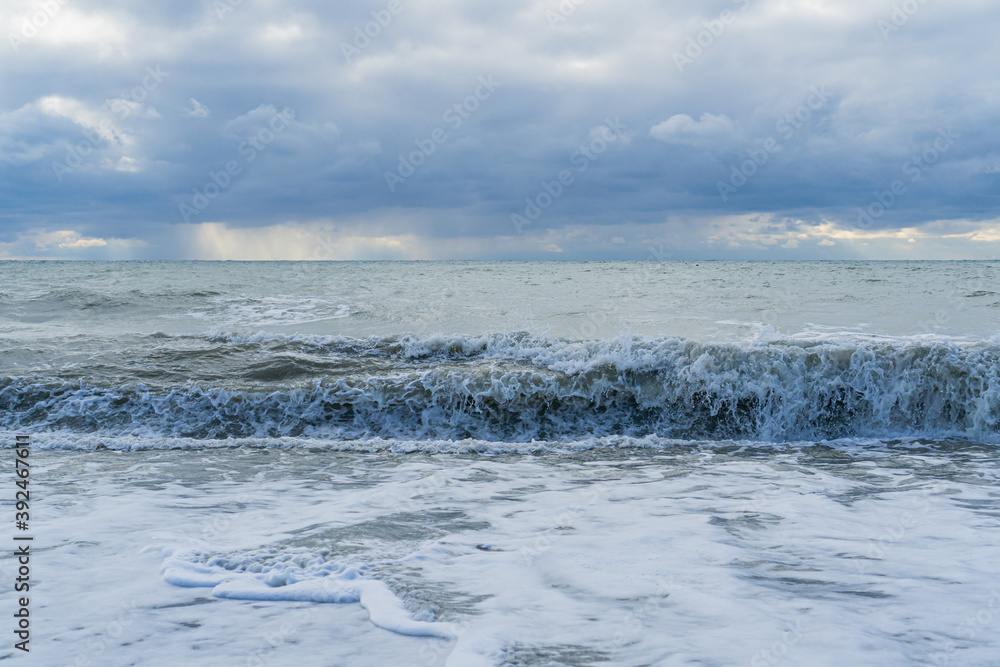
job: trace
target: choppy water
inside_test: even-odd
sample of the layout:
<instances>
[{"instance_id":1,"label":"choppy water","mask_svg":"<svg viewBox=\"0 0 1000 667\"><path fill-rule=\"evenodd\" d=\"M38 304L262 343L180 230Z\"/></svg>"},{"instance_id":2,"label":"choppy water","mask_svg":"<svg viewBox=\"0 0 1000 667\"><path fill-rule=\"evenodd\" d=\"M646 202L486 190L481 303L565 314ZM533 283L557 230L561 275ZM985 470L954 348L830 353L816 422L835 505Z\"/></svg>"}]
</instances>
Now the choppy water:
<instances>
[{"instance_id":1,"label":"choppy water","mask_svg":"<svg viewBox=\"0 0 1000 667\"><path fill-rule=\"evenodd\" d=\"M46 544L46 582L38 591L39 653L56 664L111 658L115 664L159 664L171 650L186 664L448 665L731 664L993 664L1000 653L1000 496L997 455L1000 433L1000 262L896 263L104 263L0 262L0 432L32 434L37 451L40 537Z\"/></svg>"}]
</instances>

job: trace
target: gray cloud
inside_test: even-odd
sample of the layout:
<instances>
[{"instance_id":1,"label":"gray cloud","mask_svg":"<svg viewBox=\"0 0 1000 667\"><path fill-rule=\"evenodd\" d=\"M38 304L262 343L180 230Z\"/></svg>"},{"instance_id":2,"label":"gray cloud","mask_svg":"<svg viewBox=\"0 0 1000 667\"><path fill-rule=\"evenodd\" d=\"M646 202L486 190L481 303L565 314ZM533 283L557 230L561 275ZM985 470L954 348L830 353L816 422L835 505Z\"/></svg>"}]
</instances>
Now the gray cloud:
<instances>
[{"instance_id":1,"label":"gray cloud","mask_svg":"<svg viewBox=\"0 0 1000 667\"><path fill-rule=\"evenodd\" d=\"M832 228L868 233L960 224L971 257L993 242L974 229L997 224L1000 153L996 39L1000 7L978 0L926 4L903 21L888 2L793 3L761 1L582 3L569 12L557 2L364 3L190 1L151 6L139 2L73 0L28 38L23 27L36 5L12 1L0 71L1 254L79 256L191 256L192 225L218 223L233 229L289 225L360 237L407 238L427 256L646 257L655 243L673 244L676 255L766 257L857 256L867 241L831 238ZM511 221L564 170L573 180L520 234ZM589 150L607 119L619 119L628 132L598 153ZM385 173L399 171L402 158L414 171L392 190ZM34 234L72 232L59 243L36 242ZM484 98L479 78L492 76L500 87ZM292 114L277 132L268 123L287 109ZM941 132L955 139L941 151Z\"/></svg>"}]
</instances>

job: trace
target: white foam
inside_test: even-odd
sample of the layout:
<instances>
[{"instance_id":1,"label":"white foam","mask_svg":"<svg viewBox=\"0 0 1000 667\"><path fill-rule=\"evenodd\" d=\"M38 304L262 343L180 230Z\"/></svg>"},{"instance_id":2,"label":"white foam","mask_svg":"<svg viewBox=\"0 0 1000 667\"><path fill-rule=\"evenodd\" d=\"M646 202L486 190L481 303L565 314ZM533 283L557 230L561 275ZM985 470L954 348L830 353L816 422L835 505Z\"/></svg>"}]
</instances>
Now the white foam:
<instances>
[{"instance_id":1,"label":"white foam","mask_svg":"<svg viewBox=\"0 0 1000 667\"><path fill-rule=\"evenodd\" d=\"M33 461L39 499L36 540L44 579L31 600L47 632L36 657L41 664L68 664L82 657L112 664L253 664L258 650L269 664L372 666L398 663L401 655L427 666L578 664L769 664L763 651L784 655L784 664L931 664L943 653L954 664L989 664L1000 648L995 628L1000 616L997 500L991 496L999 472L992 451L943 447L937 451L913 442L911 447L775 448L767 455L732 448L597 450L586 456L491 457L443 454L411 456L336 456L314 451L211 450L110 453L39 451ZM135 542L156 546L140 553Z\"/></svg>"},{"instance_id":2,"label":"white foam","mask_svg":"<svg viewBox=\"0 0 1000 667\"><path fill-rule=\"evenodd\" d=\"M576 343L519 335L498 334L487 336L440 336L331 341L328 349L311 342L310 358L286 351L261 350L261 358L280 354L279 375L288 369L306 374L288 386L265 383L241 387L194 381L164 389L135 383L118 386L24 378L0 378L0 426L50 431L66 428L109 436L187 437L203 439L309 437L319 440L354 440L378 437L395 440L484 440L522 443L541 438L575 440L587 436L657 436L685 439L730 438L777 442L845 437L874 438L925 437L1000 442L1000 349L995 344L869 340L794 340L718 345L673 338L652 339L632 336ZM325 360L351 358L353 371L326 376ZM215 344L230 346L230 336Z\"/></svg>"},{"instance_id":3,"label":"white foam","mask_svg":"<svg viewBox=\"0 0 1000 667\"><path fill-rule=\"evenodd\" d=\"M263 565L237 559L238 567L234 568L230 559L225 559L230 568L205 563L203 555L194 551L171 555L165 560L162 570L163 579L172 585L189 588L211 588L213 596L222 599L282 602L305 602L342 604L359 603L368 611L371 622L380 628L408 636L454 638L456 633L449 624L413 620L400 599L383 582L362 576L363 566L339 566L316 559L311 566L304 568L280 562Z\"/></svg>"}]
</instances>

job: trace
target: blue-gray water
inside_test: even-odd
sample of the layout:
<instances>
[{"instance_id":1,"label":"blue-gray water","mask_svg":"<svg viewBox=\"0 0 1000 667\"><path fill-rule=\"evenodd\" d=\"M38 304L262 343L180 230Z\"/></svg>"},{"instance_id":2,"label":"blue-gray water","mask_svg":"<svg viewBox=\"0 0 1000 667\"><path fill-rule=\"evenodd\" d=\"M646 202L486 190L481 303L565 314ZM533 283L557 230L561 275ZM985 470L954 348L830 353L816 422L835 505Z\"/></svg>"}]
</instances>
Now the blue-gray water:
<instances>
[{"instance_id":1,"label":"blue-gray water","mask_svg":"<svg viewBox=\"0 0 1000 667\"><path fill-rule=\"evenodd\" d=\"M149 263L2 262L0 268L0 431L32 435L38 584L34 609L39 664L550 665L995 664L1000 651L1000 497L996 447L1000 437L1000 264L975 262ZM11 558L3 557L3 599L12 599ZM6 637L0 657L14 653Z\"/></svg>"},{"instance_id":2,"label":"blue-gray water","mask_svg":"<svg viewBox=\"0 0 1000 667\"><path fill-rule=\"evenodd\" d=\"M3 263L0 327L0 426L68 436L58 442L71 446L76 435L101 436L110 447L120 435L151 445L158 439L278 438L452 440L471 438L499 443L619 436L754 440L773 442L843 438L949 437L996 443L1000 413L999 265L992 263L133 263L52 263Z\"/></svg>"}]
</instances>

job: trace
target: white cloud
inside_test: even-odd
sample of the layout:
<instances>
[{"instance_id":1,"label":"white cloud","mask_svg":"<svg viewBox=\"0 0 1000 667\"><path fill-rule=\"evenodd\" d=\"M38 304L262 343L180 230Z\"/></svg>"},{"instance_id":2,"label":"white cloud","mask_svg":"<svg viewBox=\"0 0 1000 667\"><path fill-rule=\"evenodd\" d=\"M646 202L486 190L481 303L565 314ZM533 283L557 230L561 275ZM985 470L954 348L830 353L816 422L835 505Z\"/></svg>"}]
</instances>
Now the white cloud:
<instances>
[{"instance_id":1,"label":"white cloud","mask_svg":"<svg viewBox=\"0 0 1000 667\"><path fill-rule=\"evenodd\" d=\"M252 133L256 133L262 128L267 128L280 113L275 106L270 104L261 104L256 108L225 123L222 128L221 133L227 137L242 140ZM284 119L294 119L295 115L294 111L286 108L281 112L282 116L276 126L287 127L288 121Z\"/></svg>"},{"instance_id":2,"label":"white cloud","mask_svg":"<svg viewBox=\"0 0 1000 667\"><path fill-rule=\"evenodd\" d=\"M119 98L108 99L102 107L95 108L77 99L61 96L45 96L33 104L36 111L50 117L67 119L82 128L78 136L64 137L75 153L85 157L95 153L91 160L105 170L124 172L140 172L151 160L140 154L143 149L139 142L140 134L137 124L145 121L158 120L160 116L155 109L140 102ZM65 151L61 150L57 154L62 164L68 164ZM74 169L79 165L70 165Z\"/></svg>"},{"instance_id":3,"label":"white cloud","mask_svg":"<svg viewBox=\"0 0 1000 667\"><path fill-rule=\"evenodd\" d=\"M703 113L699 120L695 121L692 117L685 114L675 115L651 128L650 135L655 138L668 143L691 145L711 145L721 143L728 143L737 138L740 132L739 125L726 115L714 115L710 113Z\"/></svg>"},{"instance_id":4,"label":"white cloud","mask_svg":"<svg viewBox=\"0 0 1000 667\"><path fill-rule=\"evenodd\" d=\"M136 251L148 245L145 241L133 238L101 237L86 236L77 231L64 229L55 231L39 230L21 234L6 242L0 242L0 257L11 258L98 258L127 259L133 257Z\"/></svg>"},{"instance_id":5,"label":"white cloud","mask_svg":"<svg viewBox=\"0 0 1000 667\"><path fill-rule=\"evenodd\" d=\"M181 114L186 117L196 117L201 118L209 116L212 111L207 107L194 98L189 98L187 106L181 109Z\"/></svg>"},{"instance_id":6,"label":"white cloud","mask_svg":"<svg viewBox=\"0 0 1000 667\"><path fill-rule=\"evenodd\" d=\"M155 119L161 118L159 114L154 107L148 107L140 102L129 100L122 98L114 98L106 101L105 104L106 108L117 117L122 119L132 117Z\"/></svg>"},{"instance_id":7,"label":"white cloud","mask_svg":"<svg viewBox=\"0 0 1000 667\"><path fill-rule=\"evenodd\" d=\"M91 107L76 99L54 95L39 99L36 104L41 111L49 116L66 118L83 127L96 132L103 139L113 142L117 141L127 143L128 139L117 125L111 115L105 111Z\"/></svg>"},{"instance_id":8,"label":"white cloud","mask_svg":"<svg viewBox=\"0 0 1000 667\"><path fill-rule=\"evenodd\" d=\"M88 238L90 239L80 238L73 241L69 241L58 245L59 248L79 248L102 247L107 245L107 241L101 238Z\"/></svg>"},{"instance_id":9,"label":"white cloud","mask_svg":"<svg viewBox=\"0 0 1000 667\"><path fill-rule=\"evenodd\" d=\"M127 41L128 29L121 19L109 14L73 6L64 0L48 4L31 1L6 0L4 8L7 20L7 34L12 34L25 40L25 44L19 45L19 51L28 49L28 45L34 46L59 48L80 46L99 47L96 52L102 57L110 53L107 48L113 45L116 51ZM95 53L91 47L87 55ZM16 16L18 8L22 14Z\"/></svg>"},{"instance_id":10,"label":"white cloud","mask_svg":"<svg viewBox=\"0 0 1000 667\"><path fill-rule=\"evenodd\" d=\"M136 173L142 171L144 167L144 161L122 155L116 162L109 160L101 164L106 168L121 172Z\"/></svg>"},{"instance_id":11,"label":"white cloud","mask_svg":"<svg viewBox=\"0 0 1000 667\"><path fill-rule=\"evenodd\" d=\"M268 24L264 29L261 36L264 41L275 42L283 42L297 40L302 37L302 30L300 26L295 23L284 25Z\"/></svg>"}]
</instances>

